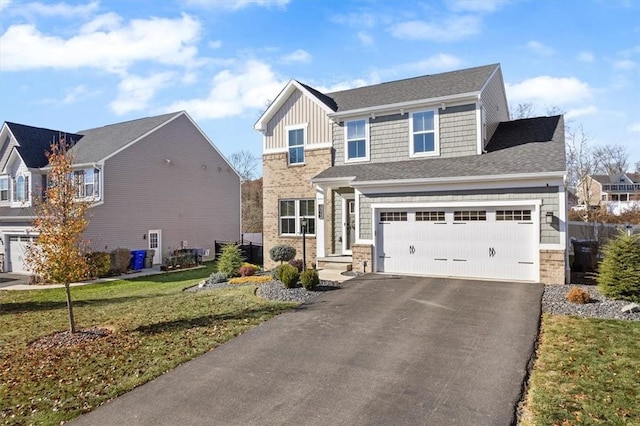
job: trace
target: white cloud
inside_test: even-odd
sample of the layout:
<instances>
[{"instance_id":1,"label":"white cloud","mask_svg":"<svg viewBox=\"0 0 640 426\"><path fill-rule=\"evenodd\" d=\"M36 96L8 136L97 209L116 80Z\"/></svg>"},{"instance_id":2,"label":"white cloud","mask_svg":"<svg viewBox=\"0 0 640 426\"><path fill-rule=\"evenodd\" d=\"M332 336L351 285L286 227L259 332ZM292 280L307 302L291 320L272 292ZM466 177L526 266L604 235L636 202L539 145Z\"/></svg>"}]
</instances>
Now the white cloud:
<instances>
[{"instance_id":1,"label":"white cloud","mask_svg":"<svg viewBox=\"0 0 640 426\"><path fill-rule=\"evenodd\" d=\"M441 53L416 62L401 64L389 69L380 71L381 74L393 73L394 74L405 74L409 73L414 74L423 74L460 68L462 64L462 60L452 55Z\"/></svg>"},{"instance_id":2,"label":"white cloud","mask_svg":"<svg viewBox=\"0 0 640 426\"><path fill-rule=\"evenodd\" d=\"M510 101L515 103L530 102L536 105L551 105L555 106L568 105L577 102L581 102L590 98L592 94L592 90L587 83L581 81L574 77L562 77L538 76L521 82L516 84L506 84L507 93L507 97Z\"/></svg>"},{"instance_id":3,"label":"white cloud","mask_svg":"<svg viewBox=\"0 0 640 426\"><path fill-rule=\"evenodd\" d=\"M400 39L417 40L426 40L440 42L450 42L464 39L477 34L480 32L481 22L480 18L476 16L466 15L464 16L456 16L436 22L429 22L418 20L409 21L396 24L390 27L390 31L393 36Z\"/></svg>"},{"instance_id":4,"label":"white cloud","mask_svg":"<svg viewBox=\"0 0 640 426\"><path fill-rule=\"evenodd\" d=\"M1 11L8 7L11 2L11 0L0 0L0 11Z\"/></svg>"},{"instance_id":5,"label":"white cloud","mask_svg":"<svg viewBox=\"0 0 640 426\"><path fill-rule=\"evenodd\" d=\"M633 123L628 126L627 129L629 132L640 133L640 122L635 122L637 123Z\"/></svg>"},{"instance_id":6,"label":"white cloud","mask_svg":"<svg viewBox=\"0 0 640 426\"><path fill-rule=\"evenodd\" d=\"M534 53L541 56L550 56L554 54L554 50L538 41L532 40L532 41L527 42L526 47Z\"/></svg>"},{"instance_id":7,"label":"white cloud","mask_svg":"<svg viewBox=\"0 0 640 426\"><path fill-rule=\"evenodd\" d=\"M584 108L577 108L568 110L564 115L566 120L577 118L582 116L593 115L599 113L599 109L595 106L591 105Z\"/></svg>"},{"instance_id":8,"label":"white cloud","mask_svg":"<svg viewBox=\"0 0 640 426\"><path fill-rule=\"evenodd\" d=\"M194 119L217 119L241 115L248 111L264 109L267 100L273 100L287 82L278 78L268 64L255 60L248 60L237 70L225 70L220 72L213 77L208 96L201 98L182 100L167 106L166 111L186 110Z\"/></svg>"},{"instance_id":9,"label":"white cloud","mask_svg":"<svg viewBox=\"0 0 640 426\"><path fill-rule=\"evenodd\" d=\"M188 5L213 9L213 8L220 9L230 10L234 11L246 8L251 6L255 6L271 8L272 7L284 8L291 0L184 0L184 4Z\"/></svg>"},{"instance_id":10,"label":"white cloud","mask_svg":"<svg viewBox=\"0 0 640 426\"><path fill-rule=\"evenodd\" d=\"M378 19L375 15L369 12L360 12L356 13L352 13L341 15L334 15L329 19L334 23L346 25L350 27L367 28L372 28L377 25Z\"/></svg>"},{"instance_id":11,"label":"white cloud","mask_svg":"<svg viewBox=\"0 0 640 426\"><path fill-rule=\"evenodd\" d=\"M614 69L625 71L634 69L638 66L637 65L634 61L627 59L623 59L615 61L614 60L613 65Z\"/></svg>"},{"instance_id":12,"label":"white cloud","mask_svg":"<svg viewBox=\"0 0 640 426\"><path fill-rule=\"evenodd\" d=\"M508 2L508 0L455 0L447 3L449 8L454 11L486 12L494 12L502 6Z\"/></svg>"},{"instance_id":13,"label":"white cloud","mask_svg":"<svg viewBox=\"0 0 640 426\"><path fill-rule=\"evenodd\" d=\"M593 53L588 51L583 51L585 52L580 52L577 57L577 60L581 62L589 63L593 63L595 61L595 57Z\"/></svg>"},{"instance_id":14,"label":"white cloud","mask_svg":"<svg viewBox=\"0 0 640 426\"><path fill-rule=\"evenodd\" d=\"M197 53L196 43L200 37L201 25L198 21L187 14L178 19L155 18L132 20L124 26L117 15L109 14L100 16L82 26L79 33L67 39L57 36L43 34L32 24L12 25L0 38L0 68L4 71L17 71L31 69L57 69L92 68L105 69L112 72L121 72L134 63L142 61L149 61L169 65L186 66L194 64Z\"/></svg>"},{"instance_id":15,"label":"white cloud","mask_svg":"<svg viewBox=\"0 0 640 426\"><path fill-rule=\"evenodd\" d=\"M99 7L99 1L91 1L90 3L78 5L71 5L63 2L57 3L46 3L36 2L21 4L20 7L15 9L15 13L26 16L30 16L35 15L49 17L55 16L65 18L72 18L78 16L88 16L97 11Z\"/></svg>"},{"instance_id":16,"label":"white cloud","mask_svg":"<svg viewBox=\"0 0 640 426\"><path fill-rule=\"evenodd\" d=\"M149 102L156 92L164 87L171 81L175 74L171 72L163 72L145 78L135 75L130 75L124 76L118 86L118 97L108 105L117 115L121 115L146 108Z\"/></svg>"},{"instance_id":17,"label":"white cloud","mask_svg":"<svg viewBox=\"0 0 640 426\"><path fill-rule=\"evenodd\" d=\"M208 42L208 46L212 49L219 49L222 45L222 41L220 40L213 40L215 41L210 41Z\"/></svg>"},{"instance_id":18,"label":"white cloud","mask_svg":"<svg viewBox=\"0 0 640 426\"><path fill-rule=\"evenodd\" d=\"M306 51L302 49L298 49L282 57L281 61L288 64L293 63L307 63L311 62L312 58L311 54Z\"/></svg>"},{"instance_id":19,"label":"white cloud","mask_svg":"<svg viewBox=\"0 0 640 426\"><path fill-rule=\"evenodd\" d=\"M358 32L357 36L361 43L366 46L372 45L374 43L374 39L372 35L364 31L359 31L361 32Z\"/></svg>"}]
</instances>

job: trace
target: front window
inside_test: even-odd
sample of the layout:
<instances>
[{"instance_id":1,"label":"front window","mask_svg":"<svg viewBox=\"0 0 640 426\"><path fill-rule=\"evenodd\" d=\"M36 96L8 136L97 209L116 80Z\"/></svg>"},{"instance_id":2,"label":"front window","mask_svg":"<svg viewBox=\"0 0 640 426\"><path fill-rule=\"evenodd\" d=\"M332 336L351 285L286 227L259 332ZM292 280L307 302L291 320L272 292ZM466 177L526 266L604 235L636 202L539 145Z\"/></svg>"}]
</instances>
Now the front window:
<instances>
[{"instance_id":1,"label":"front window","mask_svg":"<svg viewBox=\"0 0 640 426\"><path fill-rule=\"evenodd\" d=\"M20 175L15 179L14 190L14 201L21 202L25 202L29 200L29 180L27 176Z\"/></svg>"},{"instance_id":2,"label":"front window","mask_svg":"<svg viewBox=\"0 0 640 426\"><path fill-rule=\"evenodd\" d=\"M289 164L304 164L304 128L297 128L288 130L288 144Z\"/></svg>"},{"instance_id":3,"label":"front window","mask_svg":"<svg viewBox=\"0 0 640 426\"><path fill-rule=\"evenodd\" d=\"M100 180L100 173L99 169L89 168L91 169L80 170L74 171L75 196L78 198L99 198L100 194L100 188L99 184Z\"/></svg>"},{"instance_id":4,"label":"front window","mask_svg":"<svg viewBox=\"0 0 640 426\"><path fill-rule=\"evenodd\" d=\"M302 226L301 219L306 218L306 234L315 235L315 200L306 200L280 200L279 206L280 235L302 235Z\"/></svg>"},{"instance_id":5,"label":"front window","mask_svg":"<svg viewBox=\"0 0 640 426\"><path fill-rule=\"evenodd\" d=\"M0 177L0 201L9 201L9 180L7 176L2 176L4 177Z\"/></svg>"},{"instance_id":6,"label":"front window","mask_svg":"<svg viewBox=\"0 0 640 426\"><path fill-rule=\"evenodd\" d=\"M411 152L412 156L429 155L436 155L438 150L438 140L436 128L437 118L436 110L427 111L415 112L411 114L410 122L411 130Z\"/></svg>"},{"instance_id":7,"label":"front window","mask_svg":"<svg viewBox=\"0 0 640 426\"><path fill-rule=\"evenodd\" d=\"M346 122L346 136L345 143L346 161L353 160L364 160L368 159L367 126L367 119L351 121Z\"/></svg>"}]
</instances>

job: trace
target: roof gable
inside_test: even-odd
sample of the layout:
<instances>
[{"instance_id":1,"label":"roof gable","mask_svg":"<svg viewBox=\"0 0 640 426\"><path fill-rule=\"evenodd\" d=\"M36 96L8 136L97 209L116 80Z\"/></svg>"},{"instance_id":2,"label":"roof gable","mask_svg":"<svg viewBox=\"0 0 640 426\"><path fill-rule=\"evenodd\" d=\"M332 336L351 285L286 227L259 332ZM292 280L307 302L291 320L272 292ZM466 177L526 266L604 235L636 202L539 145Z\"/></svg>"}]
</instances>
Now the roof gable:
<instances>
[{"instance_id":1,"label":"roof gable","mask_svg":"<svg viewBox=\"0 0 640 426\"><path fill-rule=\"evenodd\" d=\"M73 144L81 139L82 135L56 130L40 128L11 122L5 122L8 128L18 144L15 149L22 159L28 168L40 168L45 166L49 163L46 154L50 149L51 144L59 142L60 135L65 136L68 143Z\"/></svg>"}]
</instances>

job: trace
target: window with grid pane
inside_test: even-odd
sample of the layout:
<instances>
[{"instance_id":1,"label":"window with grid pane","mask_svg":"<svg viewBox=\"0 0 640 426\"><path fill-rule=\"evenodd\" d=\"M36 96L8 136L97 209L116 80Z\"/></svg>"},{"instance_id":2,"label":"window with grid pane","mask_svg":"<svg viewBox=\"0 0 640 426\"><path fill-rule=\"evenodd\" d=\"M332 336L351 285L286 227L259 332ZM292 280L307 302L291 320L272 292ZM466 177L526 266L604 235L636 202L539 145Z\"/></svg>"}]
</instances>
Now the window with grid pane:
<instances>
[{"instance_id":1,"label":"window with grid pane","mask_svg":"<svg viewBox=\"0 0 640 426\"><path fill-rule=\"evenodd\" d=\"M496 221L518 221L531 220L531 210L496 210Z\"/></svg>"},{"instance_id":2,"label":"window with grid pane","mask_svg":"<svg viewBox=\"0 0 640 426\"><path fill-rule=\"evenodd\" d=\"M292 129L288 131L289 162L289 164L300 164L304 163L304 128L299 128L297 129Z\"/></svg>"},{"instance_id":3,"label":"window with grid pane","mask_svg":"<svg viewBox=\"0 0 640 426\"><path fill-rule=\"evenodd\" d=\"M486 221L486 211L480 211L470 210L472 211L466 210L468 211L454 211L454 221Z\"/></svg>"},{"instance_id":4,"label":"window with grid pane","mask_svg":"<svg viewBox=\"0 0 640 426\"><path fill-rule=\"evenodd\" d=\"M346 124L346 146L347 160L365 159L368 157L367 150L367 130L366 132L367 120L360 120L348 121Z\"/></svg>"},{"instance_id":5,"label":"window with grid pane","mask_svg":"<svg viewBox=\"0 0 640 426\"><path fill-rule=\"evenodd\" d=\"M425 212L416 212L415 221L424 221L441 222L445 221L445 211L427 211Z\"/></svg>"},{"instance_id":6,"label":"window with grid pane","mask_svg":"<svg viewBox=\"0 0 640 426\"><path fill-rule=\"evenodd\" d=\"M403 221L407 221L407 212L381 212L380 215L380 219L382 222Z\"/></svg>"},{"instance_id":7,"label":"window with grid pane","mask_svg":"<svg viewBox=\"0 0 640 426\"><path fill-rule=\"evenodd\" d=\"M279 205L279 217L280 235L302 235L302 228L301 219L305 218L307 223L306 228L306 234L311 235L315 235L315 200L311 199L302 199L298 200L280 200Z\"/></svg>"},{"instance_id":8,"label":"window with grid pane","mask_svg":"<svg viewBox=\"0 0 640 426\"><path fill-rule=\"evenodd\" d=\"M435 110L417 112L411 113L410 127L411 125L411 151L412 155L434 154L437 150L436 123L436 115Z\"/></svg>"}]
</instances>

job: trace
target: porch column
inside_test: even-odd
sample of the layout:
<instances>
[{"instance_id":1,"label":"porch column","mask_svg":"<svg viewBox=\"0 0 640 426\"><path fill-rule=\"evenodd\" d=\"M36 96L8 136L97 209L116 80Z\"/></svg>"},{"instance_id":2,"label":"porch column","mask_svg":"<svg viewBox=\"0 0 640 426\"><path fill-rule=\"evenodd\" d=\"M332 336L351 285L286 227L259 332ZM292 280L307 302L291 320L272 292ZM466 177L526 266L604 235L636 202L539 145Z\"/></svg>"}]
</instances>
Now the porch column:
<instances>
[{"instance_id":1,"label":"porch column","mask_svg":"<svg viewBox=\"0 0 640 426\"><path fill-rule=\"evenodd\" d=\"M327 213L327 207L325 204L325 198L326 188L316 184L315 186L316 190L316 230L316 259L321 258L326 256L325 241L325 220Z\"/></svg>"}]
</instances>

